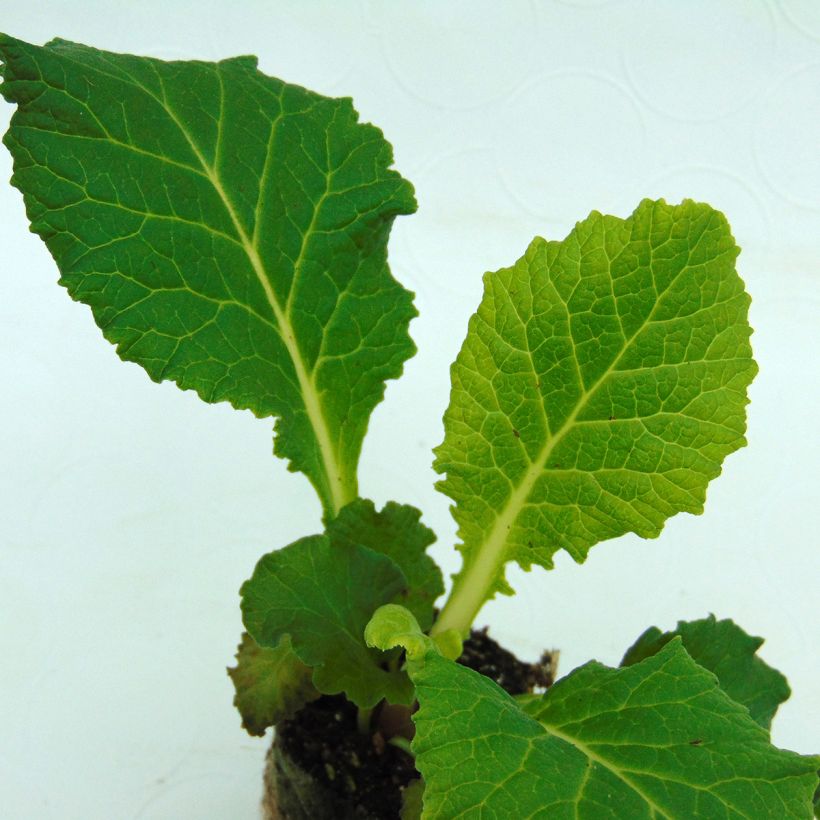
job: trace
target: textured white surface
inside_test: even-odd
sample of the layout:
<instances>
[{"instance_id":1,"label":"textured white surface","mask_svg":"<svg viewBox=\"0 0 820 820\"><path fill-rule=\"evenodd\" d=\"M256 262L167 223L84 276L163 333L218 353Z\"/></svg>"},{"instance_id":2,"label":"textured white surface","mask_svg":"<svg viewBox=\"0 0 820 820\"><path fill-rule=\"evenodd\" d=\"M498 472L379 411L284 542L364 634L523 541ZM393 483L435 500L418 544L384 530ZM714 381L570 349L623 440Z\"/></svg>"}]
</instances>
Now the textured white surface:
<instances>
[{"instance_id":1,"label":"textured white surface","mask_svg":"<svg viewBox=\"0 0 820 820\"><path fill-rule=\"evenodd\" d=\"M352 95L364 119L378 123L394 145L398 169L417 186L420 213L397 222L390 254L395 275L416 293L421 316L411 329L420 350L374 415L362 462L362 493L417 504L440 537L435 555L449 573L458 567L446 498L434 492L430 448L438 443L449 389L448 369L479 299L481 272L514 262L535 233L559 239L592 208L626 216L642 196L702 199L726 211L741 248L740 269L753 296L754 348L762 370L752 389L748 448L731 457L710 491L705 516L678 516L655 542L628 537L597 547L584 567L562 555L554 572L509 573L519 595L491 603L481 614L496 636L529 656L545 645L561 647L563 672L592 657L614 665L645 626L716 613L768 638L762 655L788 675L795 693L775 720L774 742L807 753L820 747L817 635L818 530L820 267L820 5L812 0L667 2L368 3L81 2L23 3L0 0L0 27L18 37L40 43L56 35L114 50L176 58L214 58L257 52L262 70L325 93ZM237 589L262 553L319 528L319 509L307 483L271 457L271 424L150 381L137 366L120 363L83 308L55 286L56 270L39 238L29 234L19 193L0 185L0 460L0 815L4 820L255 819L265 743L242 734L225 668L240 632ZM0 180L10 176L10 157L0 151ZM0 104L0 129L4 130L12 107Z\"/></svg>"}]
</instances>

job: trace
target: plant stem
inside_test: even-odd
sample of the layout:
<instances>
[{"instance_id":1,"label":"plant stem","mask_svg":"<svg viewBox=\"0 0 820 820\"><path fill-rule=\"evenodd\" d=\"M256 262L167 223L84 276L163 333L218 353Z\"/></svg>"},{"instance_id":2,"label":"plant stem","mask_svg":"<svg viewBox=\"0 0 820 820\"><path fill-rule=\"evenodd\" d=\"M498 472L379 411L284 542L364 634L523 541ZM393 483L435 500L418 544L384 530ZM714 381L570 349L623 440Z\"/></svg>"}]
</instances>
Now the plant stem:
<instances>
[{"instance_id":1,"label":"plant stem","mask_svg":"<svg viewBox=\"0 0 820 820\"><path fill-rule=\"evenodd\" d=\"M568 428L566 423L557 436L546 445L517 488L512 494L496 519L485 539L473 553L471 562L463 566L461 572L456 576L446 603L431 631L431 636L452 629L458 630L463 638L468 637L471 625L483 605L491 596L493 588L501 575L505 561L505 551L510 531L555 445L555 441L560 439Z\"/></svg>"},{"instance_id":2,"label":"plant stem","mask_svg":"<svg viewBox=\"0 0 820 820\"><path fill-rule=\"evenodd\" d=\"M357 713L357 728L360 733L366 735L370 733L370 726L373 709L358 708Z\"/></svg>"},{"instance_id":3,"label":"plant stem","mask_svg":"<svg viewBox=\"0 0 820 820\"><path fill-rule=\"evenodd\" d=\"M531 495L536 483L543 473L551 455L573 428L579 416L588 405L588 400L617 368L627 352L632 341L640 329L631 335L622 351L612 363L579 398L574 409L555 433L548 438L537 457L531 463L499 513L483 541L471 549L472 561L469 566L465 565L456 578L447 601L431 631L432 635L451 629L457 629L465 638L481 607L490 597L493 586L500 576L504 564L508 538L519 514Z\"/></svg>"},{"instance_id":4,"label":"plant stem","mask_svg":"<svg viewBox=\"0 0 820 820\"><path fill-rule=\"evenodd\" d=\"M457 578L443 607L430 631L430 635L434 636L455 628L463 638L468 637L471 626L482 605L486 600L486 589L475 587L471 589L466 584L458 582L465 576L461 574Z\"/></svg>"},{"instance_id":5,"label":"plant stem","mask_svg":"<svg viewBox=\"0 0 820 820\"><path fill-rule=\"evenodd\" d=\"M388 743L400 749L413 757L413 754L410 741L406 738L399 735L391 737L388 741Z\"/></svg>"},{"instance_id":6,"label":"plant stem","mask_svg":"<svg viewBox=\"0 0 820 820\"><path fill-rule=\"evenodd\" d=\"M449 630L457 630L463 639L469 637L471 627L479 611L492 595L491 591L504 563L501 557L501 549L504 545L504 536L497 532L506 533L508 527L506 521L502 519L500 528L497 524L488 541L491 546L495 542L495 549L486 549L468 566L464 566L454 579L453 585L444 605L430 631L430 635L434 636Z\"/></svg>"}]
</instances>

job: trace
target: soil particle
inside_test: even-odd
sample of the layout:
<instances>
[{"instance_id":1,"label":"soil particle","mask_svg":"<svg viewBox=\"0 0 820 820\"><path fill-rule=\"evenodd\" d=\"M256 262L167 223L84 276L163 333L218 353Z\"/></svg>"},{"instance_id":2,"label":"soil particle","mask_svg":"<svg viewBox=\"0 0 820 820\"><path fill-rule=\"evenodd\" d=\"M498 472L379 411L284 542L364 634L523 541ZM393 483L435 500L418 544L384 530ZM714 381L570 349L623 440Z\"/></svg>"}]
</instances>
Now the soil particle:
<instances>
[{"instance_id":1,"label":"soil particle","mask_svg":"<svg viewBox=\"0 0 820 820\"><path fill-rule=\"evenodd\" d=\"M555 652L544 652L537 664L524 663L489 637L487 627L481 630L472 630L470 638L464 643L463 652L458 662L492 679L511 695L528 693L538 689L547 689L553 682Z\"/></svg>"},{"instance_id":2,"label":"soil particle","mask_svg":"<svg viewBox=\"0 0 820 820\"><path fill-rule=\"evenodd\" d=\"M279 796L280 817L301 820L302 816L312 818L398 818L401 806L401 789L417 776L413 760L410 756L381 737L362 734L357 729L357 708L342 696L323 696L299 712L295 718L277 726L274 748L281 753L275 756ZM305 809L312 798L304 796L298 783L290 783L290 788L284 785L283 780L292 781L290 762L295 764L310 776L315 784L304 784L314 797L322 796L304 815L282 810L289 806L288 794L296 798L299 806Z\"/></svg>"},{"instance_id":3,"label":"soil particle","mask_svg":"<svg viewBox=\"0 0 820 820\"><path fill-rule=\"evenodd\" d=\"M268 759L265 806L269 820L276 817L287 820L397 820L400 815L403 789L418 776L412 757L388 741L382 734L364 735L357 730L357 709L342 696L323 696L302 709L294 718L278 725ZM511 694L521 694L552 685L553 655L545 652L538 664L523 663L488 636L486 629L472 631L459 662L491 678ZM274 812L274 803L278 803L278 814Z\"/></svg>"}]
</instances>

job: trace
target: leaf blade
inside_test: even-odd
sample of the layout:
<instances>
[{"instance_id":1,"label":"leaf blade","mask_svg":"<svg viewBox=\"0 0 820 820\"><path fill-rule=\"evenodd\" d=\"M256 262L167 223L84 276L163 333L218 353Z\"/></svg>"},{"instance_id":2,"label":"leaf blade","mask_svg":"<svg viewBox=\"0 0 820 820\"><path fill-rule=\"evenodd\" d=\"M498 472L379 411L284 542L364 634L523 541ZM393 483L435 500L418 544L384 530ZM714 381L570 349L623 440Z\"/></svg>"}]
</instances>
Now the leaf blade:
<instances>
[{"instance_id":1,"label":"leaf blade","mask_svg":"<svg viewBox=\"0 0 820 820\"><path fill-rule=\"evenodd\" d=\"M767 732L719 688L715 676L694 663L677 637L654 655L628 668L612 669L592 661L571 673L539 697L520 703L489 679L443 658L410 617L389 606L377 611L367 629L372 643L384 647L399 643L407 648L409 672L415 684L419 702L413 750L425 784L423 817L503 817L666 818L684 820L695 816L746 818L769 817L810 818L818 760L771 747Z\"/></svg>"},{"instance_id":2,"label":"leaf blade","mask_svg":"<svg viewBox=\"0 0 820 820\"><path fill-rule=\"evenodd\" d=\"M360 707L371 708L384 697L393 703L411 703L413 686L403 671L384 668L386 658L381 652L367 647L364 641L364 630L374 610L402 595L408 584L399 567L388 557L358 545L332 546L326 535L318 535L301 539L260 559L252 576L241 588L243 622L250 636L262 647L276 647L285 636L289 637L294 654L313 671L313 684L323 694L343 693Z\"/></svg>"},{"instance_id":3,"label":"leaf blade","mask_svg":"<svg viewBox=\"0 0 820 820\"><path fill-rule=\"evenodd\" d=\"M681 639L684 647L694 661L717 676L721 687L734 701L747 707L753 720L768 730L779 705L787 700L791 693L786 678L755 655L764 642L762 638L751 636L729 619L717 621L713 614L705 618L689 622L679 621L675 630L663 633L655 627L646 630L625 654L620 666L630 666L655 654L677 636Z\"/></svg>"},{"instance_id":4,"label":"leaf blade","mask_svg":"<svg viewBox=\"0 0 820 820\"><path fill-rule=\"evenodd\" d=\"M453 390L445 418L445 440L436 449L435 470L446 475L436 486L453 500L464 564L454 586L481 590L481 601L455 600L444 608L442 628L465 629L482 602L497 592L511 593L502 569L507 561L550 568L555 551L564 549L581 562L595 543L632 531L644 537L657 537L667 517L681 511L701 513L707 483L719 474L723 458L744 444L746 388L757 370L751 356L747 315L749 300L733 264L738 251L722 213L687 200L678 207L646 200L625 220L594 213L559 243L536 238L515 266L485 275L485 293L452 371Z\"/></svg>"},{"instance_id":5,"label":"leaf blade","mask_svg":"<svg viewBox=\"0 0 820 820\"><path fill-rule=\"evenodd\" d=\"M402 603L415 615L424 630L432 623L434 602L445 591L441 571L425 550L436 541L434 533L421 522L421 512L412 506L389 502L378 512L373 502L365 499L358 499L343 508L337 517L327 524L326 533L334 547L356 545L363 546L390 557L402 571L408 581L408 590Z\"/></svg>"},{"instance_id":6,"label":"leaf blade","mask_svg":"<svg viewBox=\"0 0 820 820\"><path fill-rule=\"evenodd\" d=\"M90 305L97 323L124 359L139 362L154 380L170 379L208 401L223 401L277 420L276 452L309 476L330 516L356 496L356 466L368 417L383 396L385 380L400 375L403 361L415 351L406 329L415 312L411 296L390 276L385 247L394 216L415 210L412 187L392 169L392 149L374 126L360 124L349 100L332 100L260 74L252 57L212 63L176 63L108 53L60 40L41 48L2 35L0 53L4 66L3 95L18 106L4 141L14 157L14 183L23 193L33 230L45 240L72 297Z\"/></svg>"},{"instance_id":7,"label":"leaf blade","mask_svg":"<svg viewBox=\"0 0 820 820\"><path fill-rule=\"evenodd\" d=\"M312 670L303 664L293 652L289 637L284 637L276 647L260 647L247 633L243 633L236 655L237 665L227 669L235 688L234 703L241 715L243 728L253 736L263 736L267 728L292 717L307 703L319 697L319 693L313 686L311 680Z\"/></svg>"}]
</instances>

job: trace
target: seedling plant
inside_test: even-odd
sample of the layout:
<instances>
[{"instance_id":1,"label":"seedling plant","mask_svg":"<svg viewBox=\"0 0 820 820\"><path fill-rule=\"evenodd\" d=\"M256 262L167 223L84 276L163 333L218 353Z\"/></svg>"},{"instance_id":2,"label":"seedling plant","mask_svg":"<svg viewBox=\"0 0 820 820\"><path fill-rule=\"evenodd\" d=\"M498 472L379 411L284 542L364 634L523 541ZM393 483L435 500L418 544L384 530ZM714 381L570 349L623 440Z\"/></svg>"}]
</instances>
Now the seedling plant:
<instances>
[{"instance_id":1,"label":"seedling plant","mask_svg":"<svg viewBox=\"0 0 820 820\"><path fill-rule=\"evenodd\" d=\"M582 563L594 545L630 532L654 539L673 514L702 512L707 488L727 456L745 444L747 389L756 372L747 317L749 298L735 268L738 250L724 215L704 203L644 200L625 218L592 212L562 240L533 239L516 262L484 275L484 294L451 372L452 389L434 465L457 522L462 565L444 602L442 574L426 551L435 539L414 507L392 501L381 509L360 496L357 467L370 415L415 349L407 330L415 312L412 295L391 276L386 249L393 220L417 209L413 186L392 168L392 149L378 128L360 122L350 100L328 98L262 74L251 56L217 62L175 62L109 53L58 39L39 47L0 35L4 98L17 106L5 139L32 229L45 241L71 297L84 303L120 357L211 402L223 402L275 421L274 453L310 480L323 506L323 530L262 556L240 593L245 633L231 674L244 727L257 735L298 713L321 695L342 694L359 709L359 731L376 733L385 702L412 711L413 731L393 739L414 756L419 776L405 808L426 817L809 818L820 760L775 748L768 737L772 716L790 692L783 676L755 656L761 640L712 617L642 634L617 669L588 662L543 692L513 698L491 680L455 662L482 606L495 595L512 595L506 565L550 568L559 549Z\"/></svg>"}]
</instances>

